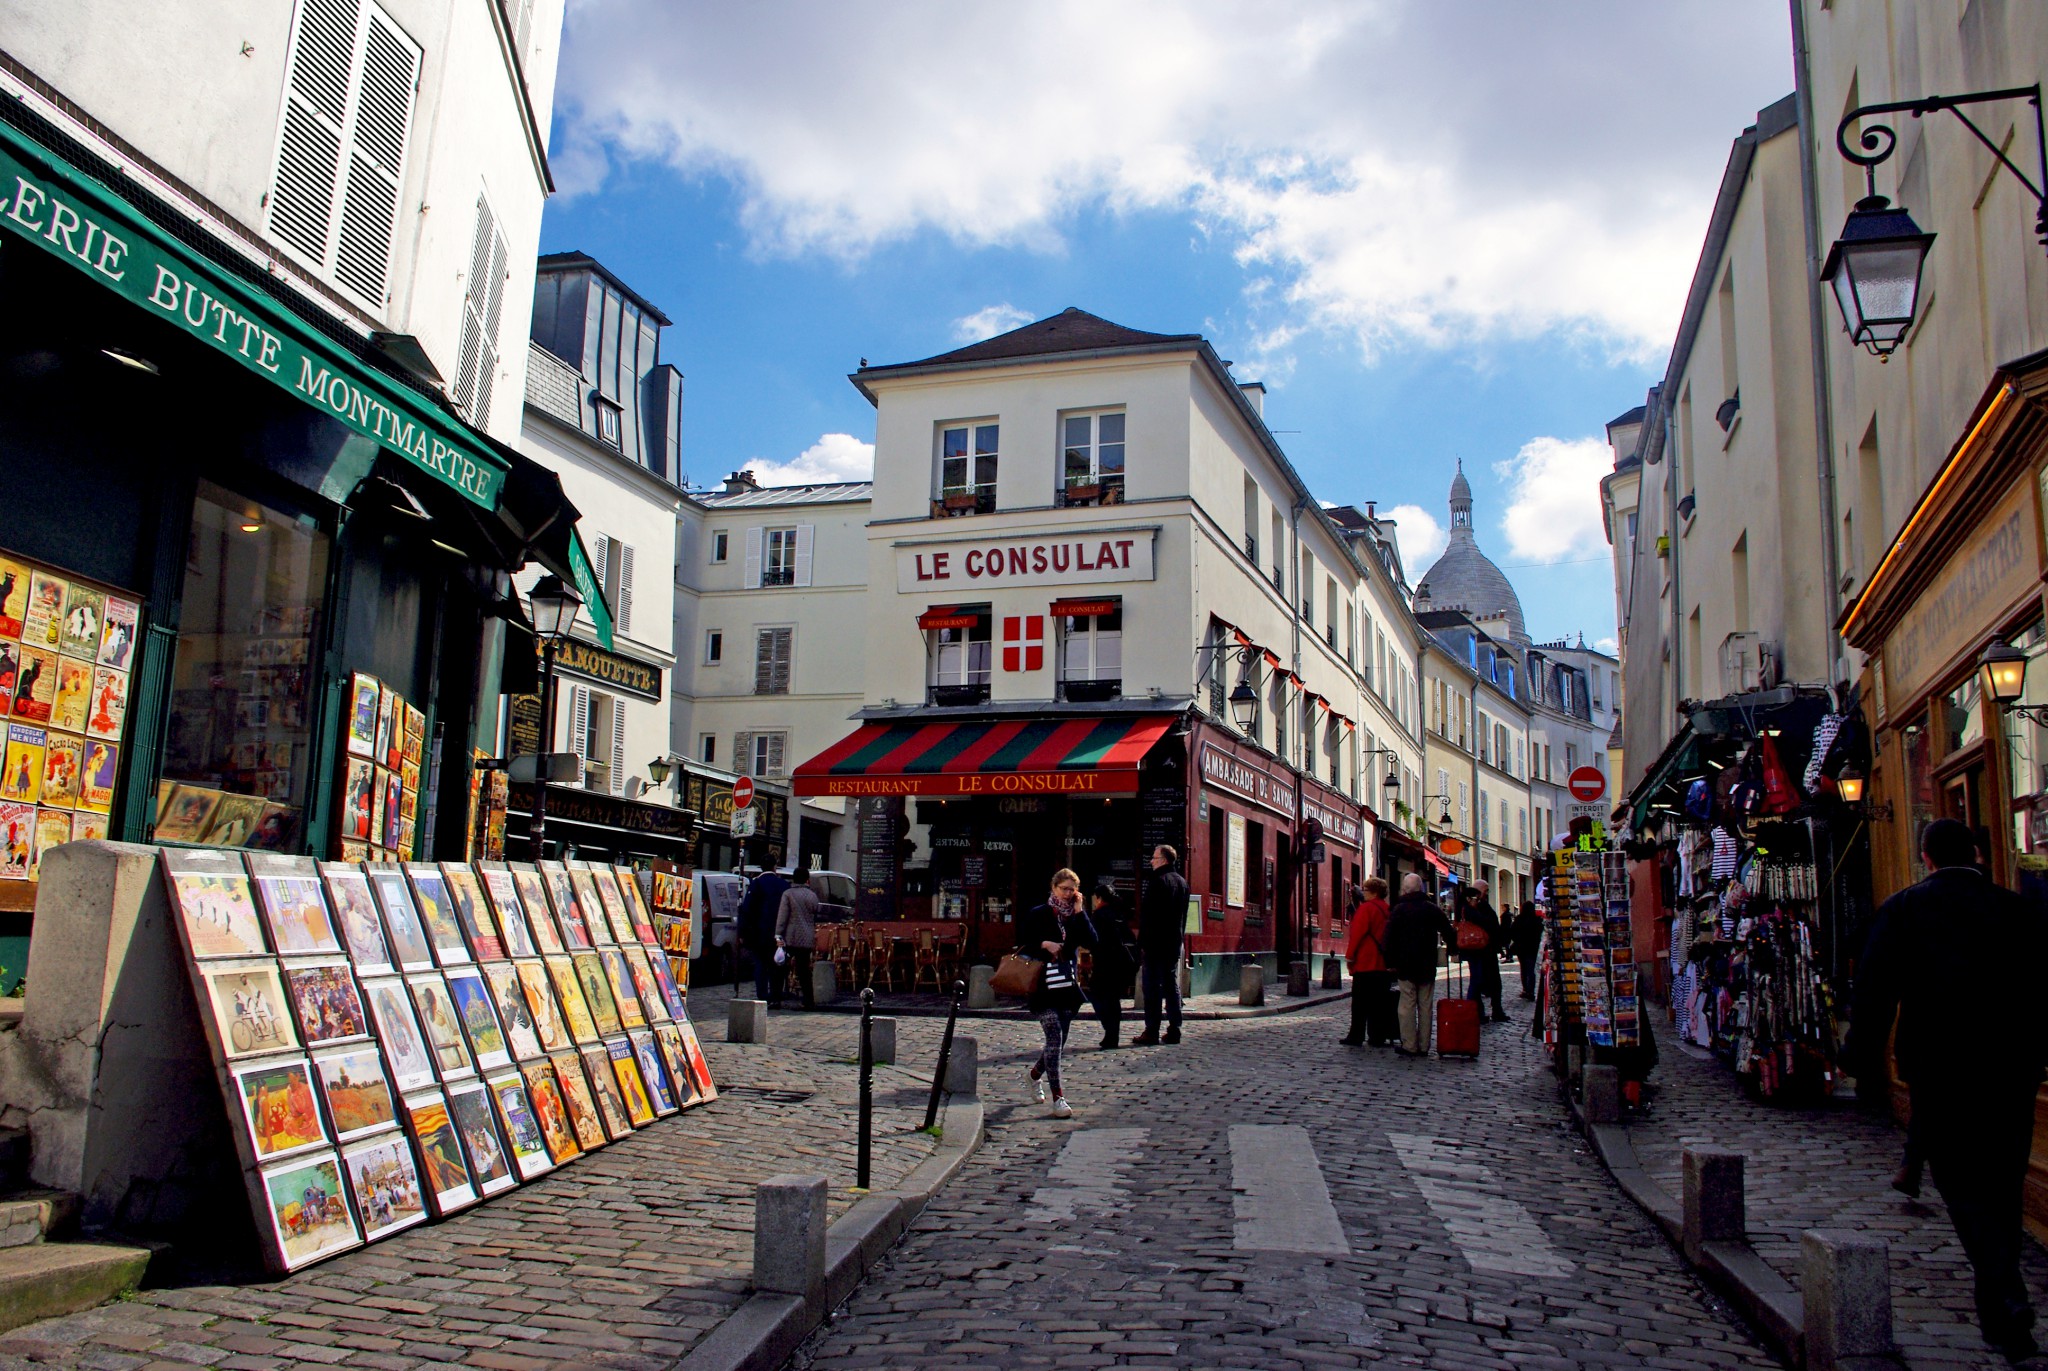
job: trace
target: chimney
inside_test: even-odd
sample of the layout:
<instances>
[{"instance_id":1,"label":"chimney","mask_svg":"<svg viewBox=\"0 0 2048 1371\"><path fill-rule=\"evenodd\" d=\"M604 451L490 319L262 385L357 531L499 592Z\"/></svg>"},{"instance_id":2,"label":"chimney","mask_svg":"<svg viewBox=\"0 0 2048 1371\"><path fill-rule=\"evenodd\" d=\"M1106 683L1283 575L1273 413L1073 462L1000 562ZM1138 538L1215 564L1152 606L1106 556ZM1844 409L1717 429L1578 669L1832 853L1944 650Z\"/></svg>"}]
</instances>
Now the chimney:
<instances>
[{"instance_id":1,"label":"chimney","mask_svg":"<svg viewBox=\"0 0 2048 1371\"><path fill-rule=\"evenodd\" d=\"M760 489L759 483L754 473L749 469L742 469L728 475L724 481L723 494L732 495L742 494Z\"/></svg>"},{"instance_id":2,"label":"chimney","mask_svg":"<svg viewBox=\"0 0 2048 1371\"><path fill-rule=\"evenodd\" d=\"M1261 381L1239 383L1239 389L1255 413L1263 419L1263 405L1266 389Z\"/></svg>"}]
</instances>

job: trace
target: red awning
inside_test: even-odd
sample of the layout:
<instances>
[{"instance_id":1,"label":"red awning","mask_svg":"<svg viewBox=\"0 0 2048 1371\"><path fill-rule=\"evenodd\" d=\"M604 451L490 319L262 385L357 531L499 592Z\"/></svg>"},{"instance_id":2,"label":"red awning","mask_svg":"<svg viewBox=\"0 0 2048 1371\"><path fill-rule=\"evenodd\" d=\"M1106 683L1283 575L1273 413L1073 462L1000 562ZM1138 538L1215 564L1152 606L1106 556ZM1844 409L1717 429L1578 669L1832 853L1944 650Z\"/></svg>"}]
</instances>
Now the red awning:
<instances>
[{"instance_id":1,"label":"red awning","mask_svg":"<svg viewBox=\"0 0 2048 1371\"><path fill-rule=\"evenodd\" d=\"M1115 614L1120 610L1120 601L1113 599L1077 599L1058 599L1049 606L1049 614L1055 617L1069 617L1084 618L1103 617Z\"/></svg>"},{"instance_id":2,"label":"red awning","mask_svg":"<svg viewBox=\"0 0 2048 1371\"><path fill-rule=\"evenodd\" d=\"M1448 865L1447 861L1433 849L1425 847L1423 853L1429 865L1440 874L1447 876L1455 875L1452 868Z\"/></svg>"},{"instance_id":3,"label":"red awning","mask_svg":"<svg viewBox=\"0 0 2048 1371\"><path fill-rule=\"evenodd\" d=\"M964 611L951 608L934 608L926 611L919 616L918 625L921 630L931 630L973 628L982 621L983 615L973 611Z\"/></svg>"},{"instance_id":4,"label":"red awning","mask_svg":"<svg viewBox=\"0 0 2048 1371\"><path fill-rule=\"evenodd\" d=\"M797 795L906 795L941 796L1043 794L1108 795L1137 793L1139 763L1172 724L1172 715L1037 717L1023 719L869 723L795 769L792 788Z\"/></svg>"}]
</instances>

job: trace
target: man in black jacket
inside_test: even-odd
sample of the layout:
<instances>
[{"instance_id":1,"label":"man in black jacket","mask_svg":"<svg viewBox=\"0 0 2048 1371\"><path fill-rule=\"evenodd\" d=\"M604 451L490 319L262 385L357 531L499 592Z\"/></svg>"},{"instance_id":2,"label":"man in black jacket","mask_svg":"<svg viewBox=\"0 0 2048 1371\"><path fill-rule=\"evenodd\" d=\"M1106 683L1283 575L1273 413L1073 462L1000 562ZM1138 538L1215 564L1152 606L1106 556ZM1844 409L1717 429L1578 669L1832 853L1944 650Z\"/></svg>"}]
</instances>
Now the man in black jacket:
<instances>
[{"instance_id":1,"label":"man in black jacket","mask_svg":"<svg viewBox=\"0 0 2048 1371\"><path fill-rule=\"evenodd\" d=\"M753 960L756 998L777 1006L781 1003L784 982L783 968L774 964L773 957L776 947L775 926L782 897L790 888L789 881L771 869L760 872L749 884L737 911L736 924L740 939Z\"/></svg>"},{"instance_id":2,"label":"man in black jacket","mask_svg":"<svg viewBox=\"0 0 2048 1371\"><path fill-rule=\"evenodd\" d=\"M1508 1018L1502 1004L1502 980L1499 958L1503 937L1501 920L1488 899L1489 885L1481 880L1466 890L1462 918L1478 926L1488 936L1485 947L1461 953L1467 962L1469 977L1466 998L1482 1003L1490 999L1492 1004L1492 1017L1495 1022L1506 1022Z\"/></svg>"},{"instance_id":3,"label":"man in black jacket","mask_svg":"<svg viewBox=\"0 0 2048 1371\"><path fill-rule=\"evenodd\" d=\"M1975 839L1965 824L1945 818L1927 825L1920 850L1930 875L1882 904L1858 971L1849 1057L1865 1098L1884 1097L1886 1039L1897 1016L1897 1071L1910 1088L1913 1129L1976 1277L1976 1306L1984 1338L2014 1359L2034 1354L2034 1314L2020 1268L2023 1193L2028 1170L2037 1091L2048 1063L2048 1023L2037 1001L2001 985L1985 959L2013 968L2039 968L2048 949L2048 917L2019 895L1994 884L1975 865Z\"/></svg>"},{"instance_id":4,"label":"man in black jacket","mask_svg":"<svg viewBox=\"0 0 2048 1371\"><path fill-rule=\"evenodd\" d=\"M1133 1046L1150 1046L1162 1042L1159 1031L1163 1004L1168 1026L1163 1042L1170 1045L1181 1042L1182 1006L1179 982L1188 893L1187 881L1176 870L1177 853L1170 845L1157 846L1142 886L1138 921L1145 1020L1145 1031L1131 1042Z\"/></svg>"},{"instance_id":5,"label":"man in black jacket","mask_svg":"<svg viewBox=\"0 0 2048 1371\"><path fill-rule=\"evenodd\" d=\"M1522 987L1520 999L1534 1000L1539 951L1544 929L1544 921L1534 902L1525 902L1509 929L1509 938L1520 973Z\"/></svg>"},{"instance_id":6,"label":"man in black jacket","mask_svg":"<svg viewBox=\"0 0 2048 1371\"><path fill-rule=\"evenodd\" d=\"M1441 910L1425 893L1421 875L1410 873L1402 877L1401 898L1390 912L1386 942L1386 957L1399 983L1399 1015L1400 1043L1396 1050L1405 1056L1426 1056L1430 1041L1435 986L1438 972L1440 939L1454 939L1453 929Z\"/></svg>"}]
</instances>

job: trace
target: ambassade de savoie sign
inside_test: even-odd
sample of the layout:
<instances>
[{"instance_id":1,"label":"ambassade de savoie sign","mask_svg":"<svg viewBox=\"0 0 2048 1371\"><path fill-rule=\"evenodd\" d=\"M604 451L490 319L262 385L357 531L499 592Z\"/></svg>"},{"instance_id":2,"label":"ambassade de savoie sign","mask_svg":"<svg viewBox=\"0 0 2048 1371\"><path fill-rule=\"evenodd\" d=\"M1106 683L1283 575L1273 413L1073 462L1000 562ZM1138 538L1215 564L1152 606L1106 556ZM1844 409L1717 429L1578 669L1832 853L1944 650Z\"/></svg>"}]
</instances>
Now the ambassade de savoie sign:
<instances>
[{"instance_id":1,"label":"ambassade de savoie sign","mask_svg":"<svg viewBox=\"0 0 2048 1371\"><path fill-rule=\"evenodd\" d=\"M1154 580L1154 544L1159 526L1078 529L1068 533L909 541L895 544L900 593L950 593L1052 585L1088 585L1109 582Z\"/></svg>"}]
</instances>

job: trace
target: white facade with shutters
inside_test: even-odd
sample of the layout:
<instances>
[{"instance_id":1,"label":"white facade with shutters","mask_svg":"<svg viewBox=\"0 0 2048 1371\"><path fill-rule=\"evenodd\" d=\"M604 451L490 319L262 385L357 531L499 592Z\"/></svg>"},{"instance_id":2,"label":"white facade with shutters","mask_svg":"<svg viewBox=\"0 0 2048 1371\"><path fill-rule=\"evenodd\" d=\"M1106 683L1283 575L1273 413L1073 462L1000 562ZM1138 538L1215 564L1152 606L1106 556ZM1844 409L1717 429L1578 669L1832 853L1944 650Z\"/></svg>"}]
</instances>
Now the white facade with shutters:
<instances>
[{"instance_id":1,"label":"white facade with shutters","mask_svg":"<svg viewBox=\"0 0 2048 1371\"><path fill-rule=\"evenodd\" d=\"M552 186L545 158L564 0L210 0L203 4L138 5L117 0L0 0L0 94L20 98L189 215L197 225L328 307L341 325L360 335L409 335L468 419L506 442L518 434L526 352L516 331L529 310L542 203Z\"/></svg>"},{"instance_id":2,"label":"white facade with shutters","mask_svg":"<svg viewBox=\"0 0 2048 1371\"><path fill-rule=\"evenodd\" d=\"M678 523L675 559L675 697L673 751L696 761L782 785L794 766L845 736L862 701L869 584L867 529L871 488L866 482L759 488L744 474L728 481L724 492L689 498ZM853 836L844 799L822 797L790 802L790 851L808 856L823 855L831 869L851 870ZM805 818L824 841L803 844Z\"/></svg>"}]
</instances>

